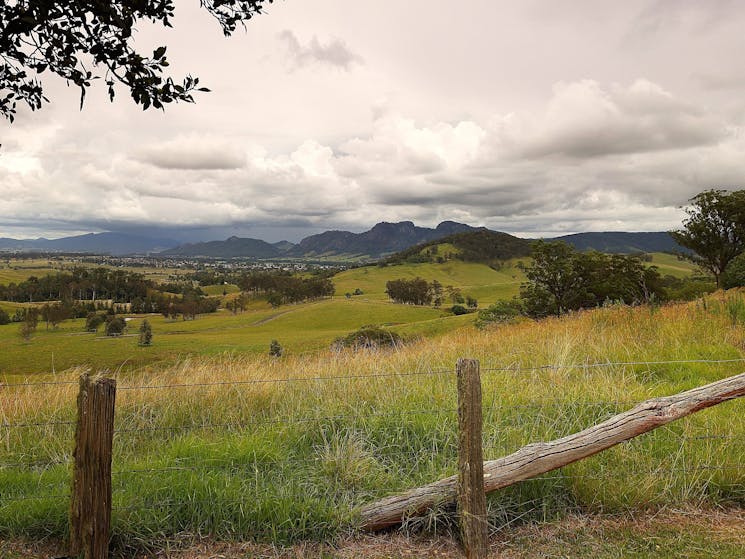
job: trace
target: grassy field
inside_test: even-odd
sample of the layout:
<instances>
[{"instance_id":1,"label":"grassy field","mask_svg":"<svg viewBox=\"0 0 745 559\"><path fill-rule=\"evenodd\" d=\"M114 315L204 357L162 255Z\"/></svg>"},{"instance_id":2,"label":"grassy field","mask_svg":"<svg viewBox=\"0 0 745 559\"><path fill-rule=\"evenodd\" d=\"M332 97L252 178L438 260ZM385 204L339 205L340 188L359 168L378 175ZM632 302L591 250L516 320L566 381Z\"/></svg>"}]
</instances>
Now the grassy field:
<instances>
[{"instance_id":1,"label":"grassy field","mask_svg":"<svg viewBox=\"0 0 745 559\"><path fill-rule=\"evenodd\" d=\"M674 393L741 372L742 363L659 363L663 361L739 359L745 347L745 301L732 292L725 301L719 294L702 302L656 308L611 307L538 322L528 320L482 332L468 326L388 352L320 353L276 359L263 355L217 354L119 372L114 450L114 547L120 551L191 543L193 537L209 534L216 539L286 543L300 540L329 541L353 534L357 507L383 496L427 483L456 472L455 362L465 356L481 359L485 402L485 457L495 459L530 442L554 439L592 425L649 397ZM548 522L577 514L626 515L677 507L689 509L745 506L745 402L735 401L707 410L563 469L489 496L489 521L495 534L531 522ZM74 412L75 384L0 388L0 419L16 426L4 429L0 443L0 538L60 538L66 533L69 468ZM559 550L561 556L597 557L654 556L645 553L612 555L610 545L616 538L639 541L639 533L618 531L599 538L596 550L575 539ZM743 547L692 534L680 541L679 552L700 545L712 555L736 557ZM443 509L408 527L432 532L452 527L452 514ZM291 312L269 321L305 322L313 315ZM31 379L76 380L77 371ZM377 303L337 301L351 312L356 304L371 309ZM557 368L533 370L549 363ZM335 317L345 313L328 307ZM187 330L197 322L177 326Z\"/></svg>"},{"instance_id":2,"label":"grassy field","mask_svg":"<svg viewBox=\"0 0 745 559\"><path fill-rule=\"evenodd\" d=\"M83 319L65 321L56 330L46 330L43 323L29 342L18 337L18 324L0 325L0 376L60 371L75 366L87 366L96 369L130 369L157 362L170 362L189 355L212 355L228 352L264 353L275 338L288 353L299 354L328 348L334 339L367 324L383 325L409 337L440 335L473 322L474 314L454 317L445 310L453 303L446 301L441 309L391 304L385 291L387 282L392 279L422 277L430 281L437 280L444 286L452 286L477 299L482 308L495 301L517 295L524 275L513 259L497 271L483 264L449 261L443 264L408 264L384 267L370 266L345 271L333 277L337 295L331 299L271 309L263 298L251 301L246 312L234 315L226 311L200 317L193 321L167 320L159 315L148 316L154 335L153 347L138 347L136 334L143 317L131 316L127 336L109 339L101 334L85 333ZM689 274L692 266L667 255L655 255L654 264L660 266L663 273ZM218 296L225 292L228 298L237 296L238 288L234 285L215 285L204 288L208 294ZM21 304L0 302L0 307L12 315ZM359 288L364 294L346 299L344 293L352 293Z\"/></svg>"},{"instance_id":3,"label":"grassy field","mask_svg":"<svg viewBox=\"0 0 745 559\"><path fill-rule=\"evenodd\" d=\"M0 284L18 283L27 279L32 276L39 277L48 274L57 272L61 269L59 263L46 259L20 259L4 258L0 257Z\"/></svg>"},{"instance_id":4,"label":"grassy field","mask_svg":"<svg viewBox=\"0 0 745 559\"><path fill-rule=\"evenodd\" d=\"M517 260L507 262L501 270L497 271L484 264L462 262L455 259L442 264L433 264L429 263L393 265L384 267L370 266L349 270L337 274L334 279L337 294L352 293L358 288L364 292L363 298L374 300L389 300L385 292L387 281L403 278L410 279L421 277L429 281L438 280L444 287L451 286L461 289L463 296L469 295L477 299L482 307L501 299L510 298L519 293L519 285L525 278L523 272L517 268Z\"/></svg>"},{"instance_id":5,"label":"grassy field","mask_svg":"<svg viewBox=\"0 0 745 559\"><path fill-rule=\"evenodd\" d=\"M40 277L45 275L59 273L76 267L89 268L96 268L100 267L112 269L120 269L141 274L147 278L157 282L169 281L171 276L184 274L190 271L176 268L164 267L115 267L110 265L90 263L68 258L52 259L25 259L5 258L0 256L0 284L18 283L27 279L32 276Z\"/></svg>"},{"instance_id":6,"label":"grassy field","mask_svg":"<svg viewBox=\"0 0 745 559\"><path fill-rule=\"evenodd\" d=\"M652 253L652 260L650 264L657 267L661 275L671 275L680 278L688 277L694 273L701 273L700 269L695 265L688 261L678 259L678 257L670 254L662 253Z\"/></svg>"},{"instance_id":7,"label":"grassy field","mask_svg":"<svg viewBox=\"0 0 745 559\"><path fill-rule=\"evenodd\" d=\"M437 280L444 286L451 285L461 290L464 296L469 295L477 299L483 308L500 299L508 299L518 294L520 285L525 280L525 276L518 266L518 262L529 263L529 258L506 261L501 269L495 270L484 264L463 262L458 260L451 260L441 264L430 263L391 265L385 267L369 266L350 270L337 274L334 278L337 294L352 293L358 288L362 290L366 299L387 300L386 289L386 282L398 278L412 279L418 276L430 281ZM686 277L697 271L697 267L686 261L679 261L676 256L655 252L649 265L657 266L661 275L672 275L679 278ZM450 245L436 245L442 255L456 249Z\"/></svg>"},{"instance_id":8,"label":"grassy field","mask_svg":"<svg viewBox=\"0 0 745 559\"><path fill-rule=\"evenodd\" d=\"M143 316L132 318L128 323L128 334L121 337L107 337L100 333L85 333L83 319L63 321L56 330L47 330L42 322L29 342L18 336L19 324L0 325L0 376L59 371L75 366L87 366L100 369L132 368L155 362L171 362L187 355L213 355L227 352L246 353L267 353L271 340L277 339L287 352L295 355L330 347L333 340L366 324L380 324L403 330L409 336L442 333L462 325L474 316L456 317L438 309L400 305L383 301L337 298L271 309L264 301L257 301L247 312L235 314L223 310L188 321L164 319L160 314L147 316L153 328L153 346L138 347L137 332Z\"/></svg>"}]
</instances>

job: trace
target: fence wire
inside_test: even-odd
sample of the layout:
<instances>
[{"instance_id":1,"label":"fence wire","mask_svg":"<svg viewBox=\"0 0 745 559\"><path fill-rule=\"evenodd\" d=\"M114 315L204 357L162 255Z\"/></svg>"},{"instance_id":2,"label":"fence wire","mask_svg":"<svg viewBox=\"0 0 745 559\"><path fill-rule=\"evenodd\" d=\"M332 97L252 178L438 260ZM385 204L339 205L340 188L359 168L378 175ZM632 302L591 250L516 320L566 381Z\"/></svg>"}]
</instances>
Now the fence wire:
<instances>
[{"instance_id":1,"label":"fence wire","mask_svg":"<svg viewBox=\"0 0 745 559\"><path fill-rule=\"evenodd\" d=\"M288 373L286 378L255 379L232 381L220 381L196 383L183 383L128 385L119 386L116 390L142 390L199 387L261 384L323 381L368 379L379 378L454 374L455 370L451 368L445 368L422 371L415 371L380 373L356 375L322 375L314 372L309 376L303 376L296 373ZM640 366L690 364L720 364L745 362L745 358L733 358L729 359L696 359L645 361L632 361L550 364L534 366L526 366L519 364L496 367L480 367L481 372L513 372L570 369L585 369L622 366ZM79 384L78 379L68 381L48 381L13 383L0 383L0 390L7 388L13 388Z\"/></svg>"},{"instance_id":2,"label":"fence wire","mask_svg":"<svg viewBox=\"0 0 745 559\"><path fill-rule=\"evenodd\" d=\"M423 408L392 411L366 410L350 413L278 417L265 417L243 421L213 422L209 421L164 425L125 426L114 429L116 439L130 435L207 430L239 430L265 425L282 425L365 421L377 418L402 418L420 416L445 416L455 420L458 409L450 407ZM117 391L134 391L263 385L281 385L333 381L337 382L456 375L453 368L343 375L327 375L297 372L289 373L285 377L189 383L139 384L118 386ZM721 464L706 463L662 468L638 468L622 472L607 470L583 473L564 472L561 468L520 482L559 482L569 480L592 480L619 479L637 476L713 475L745 472L745 464L725 462ZM518 412L518 420L525 424L530 413L561 406L578 409L608 408L607 415L617 413L617 408L633 408L639 401L611 400L579 401L559 397L503 404L496 394L489 404L484 397L484 419L492 418L497 429L505 424L518 425L498 420L500 412ZM199 475L220 471L238 475L255 468L258 460L243 462L239 460L203 458L199 464L179 462L171 464L114 469L112 476L117 483L127 483L128 479L176 475L187 472ZM583 370L616 367L704 364L719 365L745 362L745 358L700 360L632 361L552 364L536 366L511 365L498 367L480 367L482 373L517 373L572 369ZM0 462L0 472L19 472L33 474L37 471L70 464L73 459L33 460L28 454L19 460ZM745 441L745 434L720 432L680 433L666 430L665 435L680 443L715 441ZM113 511L158 510L163 508L216 504L214 499L191 499L187 495L184 499L113 507ZM36 494L3 495L0 487L0 510L13 504L34 501L63 501L71 499L69 494ZM5 430L18 429L71 427L76 421L30 421L13 423L6 421L0 423L0 436ZM431 447L421 449L421 455L438 456L447 453L450 460L457 452L457 432L453 431L453 439L441 440ZM78 380L8 383L0 383L0 396L5 389L76 385ZM372 453L397 449L410 456L418 452L403 444L393 444L370 448ZM252 499L251 494L242 499L224 499L217 495L220 504L242 504ZM506 452L503 446L484 444L483 450ZM540 498L518 504L524 506L546 500ZM115 488L115 496L126 494L122 488ZM48 485L46 491L55 490L55 486ZM732 398L720 398L721 403Z\"/></svg>"}]
</instances>

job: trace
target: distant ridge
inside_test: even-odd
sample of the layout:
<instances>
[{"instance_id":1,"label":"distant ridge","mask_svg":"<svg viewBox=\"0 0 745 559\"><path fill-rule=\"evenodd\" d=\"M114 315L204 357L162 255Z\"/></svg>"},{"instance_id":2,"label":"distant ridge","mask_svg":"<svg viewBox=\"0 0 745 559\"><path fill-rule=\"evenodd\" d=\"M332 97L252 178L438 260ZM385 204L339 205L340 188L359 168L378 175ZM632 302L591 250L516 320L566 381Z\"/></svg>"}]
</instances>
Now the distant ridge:
<instances>
[{"instance_id":1,"label":"distant ridge","mask_svg":"<svg viewBox=\"0 0 745 559\"><path fill-rule=\"evenodd\" d=\"M245 258L265 259L272 258L310 258L325 257L343 259L352 257L375 260L393 255L419 245L430 244L459 234L481 232L497 233L488 229L451 221L443 221L434 228L420 227L408 220L396 223L380 222L366 232L328 231L307 237L297 244L286 241L270 243L260 239L232 237L225 240L182 244L172 239L148 237L118 232L92 233L50 240L43 238L27 240L0 237L0 251L34 251L109 254L116 256L147 254L172 257ZM667 232L587 232L546 239L566 242L579 250L595 250L611 253L661 252L688 252L677 244ZM493 239L495 243L491 249L485 237L476 235L472 239L471 253L486 251L484 258L489 259L486 253L503 250L505 239ZM531 240L521 239L525 246ZM511 239L519 239L503 232Z\"/></svg>"},{"instance_id":2,"label":"distant ridge","mask_svg":"<svg viewBox=\"0 0 745 559\"><path fill-rule=\"evenodd\" d=\"M361 233L353 233L346 231L329 231L304 238L301 242L287 252L286 256L307 257L327 255L357 255L378 258L385 255L395 253L417 244L441 238L459 232L473 231L479 229L465 224L449 221L443 221L435 228L417 227L412 221L404 221L395 223L383 222L377 224L368 231Z\"/></svg>"},{"instance_id":3,"label":"distant ridge","mask_svg":"<svg viewBox=\"0 0 745 559\"><path fill-rule=\"evenodd\" d=\"M166 256L229 258L237 257L252 258L272 258L282 255L287 249L287 245L294 246L286 241L272 244L262 240L250 238L241 238L234 236L222 241L214 241L185 244L162 252L158 255Z\"/></svg>"},{"instance_id":4,"label":"distant ridge","mask_svg":"<svg viewBox=\"0 0 745 559\"><path fill-rule=\"evenodd\" d=\"M0 250L67 252L107 254L118 256L129 254L145 254L154 253L179 245L178 241L162 238L151 238L127 233L111 232L104 232L100 233L91 233L50 240L43 238L24 240L5 238L0 238Z\"/></svg>"},{"instance_id":5,"label":"distant ridge","mask_svg":"<svg viewBox=\"0 0 745 559\"><path fill-rule=\"evenodd\" d=\"M668 232L587 232L558 237L545 240L563 241L573 246L580 251L595 250L602 252L612 253L663 252L689 252L685 248L677 244Z\"/></svg>"}]
</instances>

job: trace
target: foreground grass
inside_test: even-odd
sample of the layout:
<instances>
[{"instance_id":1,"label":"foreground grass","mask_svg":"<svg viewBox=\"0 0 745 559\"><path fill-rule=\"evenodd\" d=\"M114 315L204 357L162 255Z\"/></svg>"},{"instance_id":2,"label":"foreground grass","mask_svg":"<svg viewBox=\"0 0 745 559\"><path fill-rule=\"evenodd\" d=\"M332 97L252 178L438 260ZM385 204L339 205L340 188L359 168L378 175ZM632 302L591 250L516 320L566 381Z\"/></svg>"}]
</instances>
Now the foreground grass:
<instances>
[{"instance_id":1,"label":"foreground grass","mask_svg":"<svg viewBox=\"0 0 745 559\"><path fill-rule=\"evenodd\" d=\"M729 359L741 358L745 337L735 305L709 297L708 302L659 308L609 308L536 323L528 321L481 333L468 327L388 353L328 353L273 359L263 356L223 354L119 373L114 462L114 543L118 550L140 549L191 535L209 534L219 539L285 542L333 539L354 530L356 508L375 499L453 474L456 466L455 359L465 356L481 359L483 373L486 458L497 458L533 441L554 439L592 425L649 397L674 393L743 371L741 363L636 364L583 367L595 363ZM612 514L674 506L698 507L745 506L744 402L722 404L556 472L489 496L490 522L494 530L530 521L551 521L577 512ZM32 425L74 419L75 384L0 388L0 422L26 425L0 431L0 537L63 538L66 528L72 425ZM408 525L410 529L449 530L453 516L444 509ZM55 381L77 378L77 370L54 376ZM552 363L558 368L531 369Z\"/></svg>"}]
</instances>

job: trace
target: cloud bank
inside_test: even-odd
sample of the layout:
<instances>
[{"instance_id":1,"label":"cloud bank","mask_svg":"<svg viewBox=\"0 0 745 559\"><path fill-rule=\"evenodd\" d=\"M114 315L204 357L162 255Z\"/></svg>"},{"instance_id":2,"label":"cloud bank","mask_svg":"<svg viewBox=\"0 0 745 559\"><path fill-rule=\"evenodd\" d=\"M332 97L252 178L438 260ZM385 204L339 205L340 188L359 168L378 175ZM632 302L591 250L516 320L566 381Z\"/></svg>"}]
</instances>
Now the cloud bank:
<instances>
[{"instance_id":1,"label":"cloud bank","mask_svg":"<svg viewBox=\"0 0 745 559\"><path fill-rule=\"evenodd\" d=\"M123 149L104 160L81 155L59 159L60 151L74 152L71 146L55 144L54 149L18 145L5 151L0 161L0 213L6 226L46 219L80 228L84 224L113 228L139 224L162 227L203 228L250 224L277 227L364 227L380 220L412 219L427 225L449 218L529 234L601 229L660 230L680 220L679 204L703 188L736 184L745 174L743 129L727 126L707 109L682 101L649 80L638 80L626 86L604 86L592 80L557 83L547 104L537 113L496 114L484 121L435 122L425 126L393 109L375 111L368 135L346 138L331 146L310 138L285 153L270 153L261 146L240 139L192 133L135 149ZM58 184L61 188L49 191L47 184Z\"/></svg>"}]
</instances>

